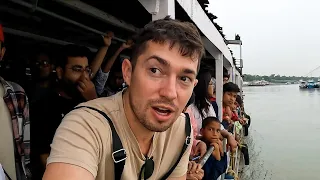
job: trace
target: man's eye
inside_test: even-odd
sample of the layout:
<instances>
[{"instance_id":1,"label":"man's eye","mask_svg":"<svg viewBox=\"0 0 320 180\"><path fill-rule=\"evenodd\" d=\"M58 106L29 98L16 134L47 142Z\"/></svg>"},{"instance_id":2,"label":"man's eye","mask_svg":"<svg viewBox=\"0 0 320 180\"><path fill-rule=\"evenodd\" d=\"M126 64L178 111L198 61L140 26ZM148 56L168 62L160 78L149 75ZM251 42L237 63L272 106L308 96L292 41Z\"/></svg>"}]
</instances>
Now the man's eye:
<instances>
[{"instance_id":1,"label":"man's eye","mask_svg":"<svg viewBox=\"0 0 320 180\"><path fill-rule=\"evenodd\" d=\"M184 76L183 76L179 79L183 81L183 83L190 83L192 81L191 78Z\"/></svg>"},{"instance_id":2,"label":"man's eye","mask_svg":"<svg viewBox=\"0 0 320 180\"><path fill-rule=\"evenodd\" d=\"M150 71L155 74L155 73L160 72L159 69L155 68L150 68Z\"/></svg>"},{"instance_id":3,"label":"man's eye","mask_svg":"<svg viewBox=\"0 0 320 180\"><path fill-rule=\"evenodd\" d=\"M82 72L82 68L73 68L74 71L78 72Z\"/></svg>"}]
</instances>

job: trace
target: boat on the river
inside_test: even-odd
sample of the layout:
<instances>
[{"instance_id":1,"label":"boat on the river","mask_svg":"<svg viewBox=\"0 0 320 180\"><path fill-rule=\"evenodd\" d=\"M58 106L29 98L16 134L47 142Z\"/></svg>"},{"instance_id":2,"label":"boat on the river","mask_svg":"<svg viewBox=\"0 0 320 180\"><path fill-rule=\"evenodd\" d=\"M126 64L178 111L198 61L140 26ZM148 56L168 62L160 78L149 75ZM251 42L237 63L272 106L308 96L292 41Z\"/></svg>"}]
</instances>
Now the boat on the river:
<instances>
[{"instance_id":1,"label":"boat on the river","mask_svg":"<svg viewBox=\"0 0 320 180\"><path fill-rule=\"evenodd\" d=\"M307 88L307 82L305 81L300 81L299 87L303 89L303 88Z\"/></svg>"},{"instance_id":2,"label":"boat on the river","mask_svg":"<svg viewBox=\"0 0 320 180\"><path fill-rule=\"evenodd\" d=\"M320 80L319 78L315 84L315 88L320 88Z\"/></svg>"},{"instance_id":3,"label":"boat on the river","mask_svg":"<svg viewBox=\"0 0 320 180\"><path fill-rule=\"evenodd\" d=\"M306 86L307 86L308 90L309 89L315 88L316 85L314 81L313 80L309 80Z\"/></svg>"},{"instance_id":4,"label":"boat on the river","mask_svg":"<svg viewBox=\"0 0 320 180\"><path fill-rule=\"evenodd\" d=\"M254 81L252 82L251 82L247 85L250 86L265 86L268 84L264 81Z\"/></svg>"}]
</instances>

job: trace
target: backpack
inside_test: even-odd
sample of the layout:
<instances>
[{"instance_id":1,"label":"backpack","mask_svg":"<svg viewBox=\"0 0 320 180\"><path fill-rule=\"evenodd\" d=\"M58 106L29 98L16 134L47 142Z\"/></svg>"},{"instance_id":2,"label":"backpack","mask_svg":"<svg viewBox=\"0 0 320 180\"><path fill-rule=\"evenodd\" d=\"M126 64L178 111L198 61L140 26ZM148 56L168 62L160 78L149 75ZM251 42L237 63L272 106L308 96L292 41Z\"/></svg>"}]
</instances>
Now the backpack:
<instances>
[{"instance_id":1,"label":"backpack","mask_svg":"<svg viewBox=\"0 0 320 180\"><path fill-rule=\"evenodd\" d=\"M86 106L80 106L73 109L86 108L87 108L95 111L101 114L108 122L112 132L113 149L112 158L114 162L114 170L115 180L120 180L122 175L125 164L125 161L127 157L126 155L126 151L123 147L122 143L117 132L116 131L114 126L111 120L108 116L107 114L102 111L92 107ZM164 180L168 178L174 170L180 161L189 144L191 143L191 136L190 138L191 133L191 129L190 118L188 114L189 113L184 113L186 117L185 129L186 139L183 146L180 154L177 160L173 166L170 169L160 180Z\"/></svg>"}]
</instances>

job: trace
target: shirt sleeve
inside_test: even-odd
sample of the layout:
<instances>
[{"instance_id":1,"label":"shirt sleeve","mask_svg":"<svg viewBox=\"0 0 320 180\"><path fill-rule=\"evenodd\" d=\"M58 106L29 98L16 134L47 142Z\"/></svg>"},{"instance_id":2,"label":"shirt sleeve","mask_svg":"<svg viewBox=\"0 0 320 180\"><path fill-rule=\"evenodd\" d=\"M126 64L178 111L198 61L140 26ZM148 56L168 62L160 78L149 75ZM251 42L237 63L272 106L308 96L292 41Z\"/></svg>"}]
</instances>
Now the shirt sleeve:
<instances>
[{"instance_id":1,"label":"shirt sleeve","mask_svg":"<svg viewBox=\"0 0 320 180\"><path fill-rule=\"evenodd\" d=\"M101 70L101 68L100 68L97 73L95 81L95 86L97 94L100 95L103 93L106 82L109 76L109 72L106 73Z\"/></svg>"},{"instance_id":2,"label":"shirt sleeve","mask_svg":"<svg viewBox=\"0 0 320 180\"><path fill-rule=\"evenodd\" d=\"M100 142L103 142L102 137L101 131L98 130L99 126L103 126L96 118L85 110L79 109L71 112L64 118L61 124L57 130L55 136L51 145L51 152L49 157L47 161L47 165L51 163L63 163L75 165L83 168L90 172L95 178L97 175L98 169L98 165L100 161L101 156L102 146ZM104 131L105 135L109 134Z\"/></svg>"}]
</instances>

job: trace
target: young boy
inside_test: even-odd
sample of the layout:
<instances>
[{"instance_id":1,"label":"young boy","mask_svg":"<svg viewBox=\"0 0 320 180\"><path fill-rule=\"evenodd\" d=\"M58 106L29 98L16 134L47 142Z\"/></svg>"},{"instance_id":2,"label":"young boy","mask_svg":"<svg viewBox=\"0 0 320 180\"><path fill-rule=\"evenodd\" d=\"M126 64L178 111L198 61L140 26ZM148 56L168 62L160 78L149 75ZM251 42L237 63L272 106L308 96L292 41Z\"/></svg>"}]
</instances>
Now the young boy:
<instances>
[{"instance_id":1,"label":"young boy","mask_svg":"<svg viewBox=\"0 0 320 180\"><path fill-rule=\"evenodd\" d=\"M234 105L235 101L236 101L237 93L241 91L240 90L239 87L235 84L231 82L229 82L223 85L223 120L222 125L223 123L224 128L228 129L229 126L231 121L230 121L232 117L232 110L231 113L231 117L230 114L229 108L231 111L231 109Z\"/></svg>"},{"instance_id":2,"label":"young boy","mask_svg":"<svg viewBox=\"0 0 320 180\"><path fill-rule=\"evenodd\" d=\"M214 150L209 158L203 167L204 173L204 180L211 180L216 179L227 170L227 156L225 152L223 150L221 138L222 138L220 131L221 124L219 120L215 117L208 117L203 120L201 129L202 139L207 145L207 147L214 146Z\"/></svg>"}]
</instances>

